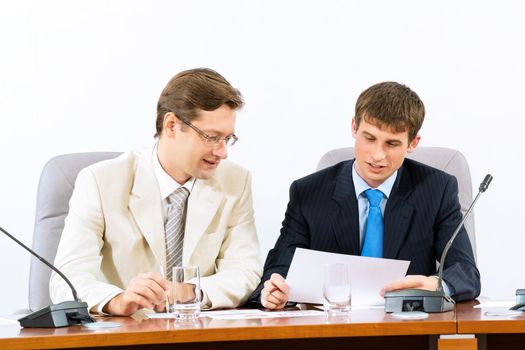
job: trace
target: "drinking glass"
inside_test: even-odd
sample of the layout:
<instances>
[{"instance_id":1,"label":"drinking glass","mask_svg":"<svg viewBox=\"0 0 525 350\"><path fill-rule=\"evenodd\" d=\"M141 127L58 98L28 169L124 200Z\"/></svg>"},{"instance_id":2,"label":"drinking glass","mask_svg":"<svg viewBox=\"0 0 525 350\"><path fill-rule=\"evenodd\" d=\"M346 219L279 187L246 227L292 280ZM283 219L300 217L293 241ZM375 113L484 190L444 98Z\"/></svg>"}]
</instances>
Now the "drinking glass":
<instances>
[{"instance_id":1,"label":"drinking glass","mask_svg":"<svg viewBox=\"0 0 525 350\"><path fill-rule=\"evenodd\" d=\"M197 319L200 311L201 294L200 285L200 275L198 266L178 266L173 268L173 311L177 320L194 322Z\"/></svg>"},{"instance_id":2,"label":"drinking glass","mask_svg":"<svg viewBox=\"0 0 525 350\"><path fill-rule=\"evenodd\" d=\"M324 267L323 295L324 305L324 309L328 316L343 316L348 315L351 307L351 293L350 268L348 264L343 264L340 263L336 264L329 264Z\"/></svg>"}]
</instances>

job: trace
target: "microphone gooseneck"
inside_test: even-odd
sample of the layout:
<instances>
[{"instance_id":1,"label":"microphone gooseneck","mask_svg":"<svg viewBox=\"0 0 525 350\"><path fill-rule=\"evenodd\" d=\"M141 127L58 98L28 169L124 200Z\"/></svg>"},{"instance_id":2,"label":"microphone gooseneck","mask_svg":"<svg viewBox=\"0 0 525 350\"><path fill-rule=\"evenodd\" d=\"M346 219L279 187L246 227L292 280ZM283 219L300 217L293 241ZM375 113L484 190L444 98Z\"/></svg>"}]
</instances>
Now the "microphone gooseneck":
<instances>
[{"instance_id":1,"label":"microphone gooseneck","mask_svg":"<svg viewBox=\"0 0 525 350\"><path fill-rule=\"evenodd\" d=\"M438 271L438 281L436 290L410 289L404 289L386 292L385 295L385 312L391 312L417 311L432 312L444 312L451 311L454 307L455 301L443 291L443 271L446 257L450 248L472 210L479 197L488 187L492 179L492 175L486 175L479 188L479 192L469 207L467 211L453 232L444 249L441 256Z\"/></svg>"},{"instance_id":2,"label":"microphone gooseneck","mask_svg":"<svg viewBox=\"0 0 525 350\"><path fill-rule=\"evenodd\" d=\"M455 239L464 223L470 214L475 204L482 193L487 189L493 178L491 174L487 174L482 182L479 187L479 191L474 200L469 207L467 211L458 225L455 230L445 247L441 257L438 272L438 285L436 291L441 292L443 291L443 269L446 256Z\"/></svg>"},{"instance_id":3,"label":"microphone gooseneck","mask_svg":"<svg viewBox=\"0 0 525 350\"><path fill-rule=\"evenodd\" d=\"M78 298L77 293L75 289L72 284L66 276L60 271L45 259L28 247L23 243L13 236L8 232L1 227L0 226L0 231L1 231L19 245L25 249L51 269L64 279L71 289L72 291L73 297L77 302L81 302L82 301Z\"/></svg>"},{"instance_id":4,"label":"microphone gooseneck","mask_svg":"<svg viewBox=\"0 0 525 350\"><path fill-rule=\"evenodd\" d=\"M0 231L37 258L48 267L55 272L67 283L71 290L75 301L64 301L57 304L52 304L41 309L24 316L18 320L22 327L41 328L54 328L80 324L96 322L89 314L88 308L88 304L80 300L75 289L69 279L59 270L44 258L35 252L1 227Z\"/></svg>"}]
</instances>

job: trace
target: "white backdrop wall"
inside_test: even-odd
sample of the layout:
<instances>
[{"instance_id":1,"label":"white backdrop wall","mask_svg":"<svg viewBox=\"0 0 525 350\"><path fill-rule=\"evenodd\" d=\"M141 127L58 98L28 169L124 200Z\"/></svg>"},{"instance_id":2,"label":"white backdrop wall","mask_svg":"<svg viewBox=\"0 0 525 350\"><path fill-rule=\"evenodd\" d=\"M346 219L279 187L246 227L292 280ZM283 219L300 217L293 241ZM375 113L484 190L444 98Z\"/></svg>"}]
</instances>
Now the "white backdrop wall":
<instances>
[{"instance_id":1,"label":"white backdrop wall","mask_svg":"<svg viewBox=\"0 0 525 350\"><path fill-rule=\"evenodd\" d=\"M327 1L237 0L207 1L142 1L0 0L0 225L31 245L37 184L42 166L53 155L83 151L121 151L152 145L157 96L173 74L185 69L202 66L214 68L242 91L247 105L238 117L237 132L242 140L230 151L230 158L252 170L256 219L263 257L275 242L285 210L290 182L313 171L321 154L330 149L354 144L349 127L357 94L378 81L395 80L411 86L426 103L427 113L420 145L453 147L462 151L469 160L475 188L488 171L495 179L476 209L478 260L482 276L482 295L500 299L512 299L515 288L525 288L525 274L518 269L525 240L522 225L525 200L522 131L525 77L524 8L520 1ZM28 254L6 238L0 237L0 263L4 286L0 293L0 315L27 306Z\"/></svg>"}]
</instances>

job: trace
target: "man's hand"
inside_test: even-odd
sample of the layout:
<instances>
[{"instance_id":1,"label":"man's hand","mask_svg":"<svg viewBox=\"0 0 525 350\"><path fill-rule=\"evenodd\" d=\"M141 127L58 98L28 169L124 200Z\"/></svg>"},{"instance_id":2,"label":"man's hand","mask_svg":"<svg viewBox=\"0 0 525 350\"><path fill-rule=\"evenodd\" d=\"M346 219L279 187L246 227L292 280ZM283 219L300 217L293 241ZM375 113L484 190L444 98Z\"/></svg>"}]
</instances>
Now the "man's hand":
<instances>
[{"instance_id":1,"label":"man's hand","mask_svg":"<svg viewBox=\"0 0 525 350\"><path fill-rule=\"evenodd\" d=\"M125 291L119 294L112 299L104 306L103 311L111 315L128 316L142 308L149 308L159 312L164 311L166 294L171 288L171 283L156 273L144 273L133 278Z\"/></svg>"},{"instance_id":2,"label":"man's hand","mask_svg":"<svg viewBox=\"0 0 525 350\"><path fill-rule=\"evenodd\" d=\"M261 303L265 308L272 309L283 309L288 300L288 296L289 290L284 278L280 275L276 273L271 275L270 279L264 282L264 287L261 293Z\"/></svg>"},{"instance_id":3,"label":"man's hand","mask_svg":"<svg viewBox=\"0 0 525 350\"><path fill-rule=\"evenodd\" d=\"M437 277L432 276L414 275L409 275L404 278L400 280L391 283L385 286L381 291L381 296L385 297L384 296L385 292L396 290L405 289L420 289L434 291L437 289L438 281Z\"/></svg>"}]
</instances>

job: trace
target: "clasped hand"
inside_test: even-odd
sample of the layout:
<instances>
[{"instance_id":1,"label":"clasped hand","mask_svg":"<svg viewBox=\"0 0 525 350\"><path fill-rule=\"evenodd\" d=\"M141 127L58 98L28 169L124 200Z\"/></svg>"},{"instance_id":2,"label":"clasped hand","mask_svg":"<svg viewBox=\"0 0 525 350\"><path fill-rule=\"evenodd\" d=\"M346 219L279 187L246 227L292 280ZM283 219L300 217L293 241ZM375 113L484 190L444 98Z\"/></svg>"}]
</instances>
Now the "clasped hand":
<instances>
[{"instance_id":1,"label":"clasped hand","mask_svg":"<svg viewBox=\"0 0 525 350\"><path fill-rule=\"evenodd\" d=\"M289 290L284 278L279 274L273 273L270 278L270 279L264 282L264 287L261 292L261 303L265 308L270 309L282 309L288 301L289 294Z\"/></svg>"},{"instance_id":2,"label":"clasped hand","mask_svg":"<svg viewBox=\"0 0 525 350\"><path fill-rule=\"evenodd\" d=\"M126 290L113 298L104 306L103 311L111 315L128 316L142 308L148 308L160 312L166 311L166 298L168 298L169 305L173 303L174 298L185 301L190 300L195 298L195 285L186 283L177 283L176 285L154 272L139 274L131 280Z\"/></svg>"}]
</instances>

